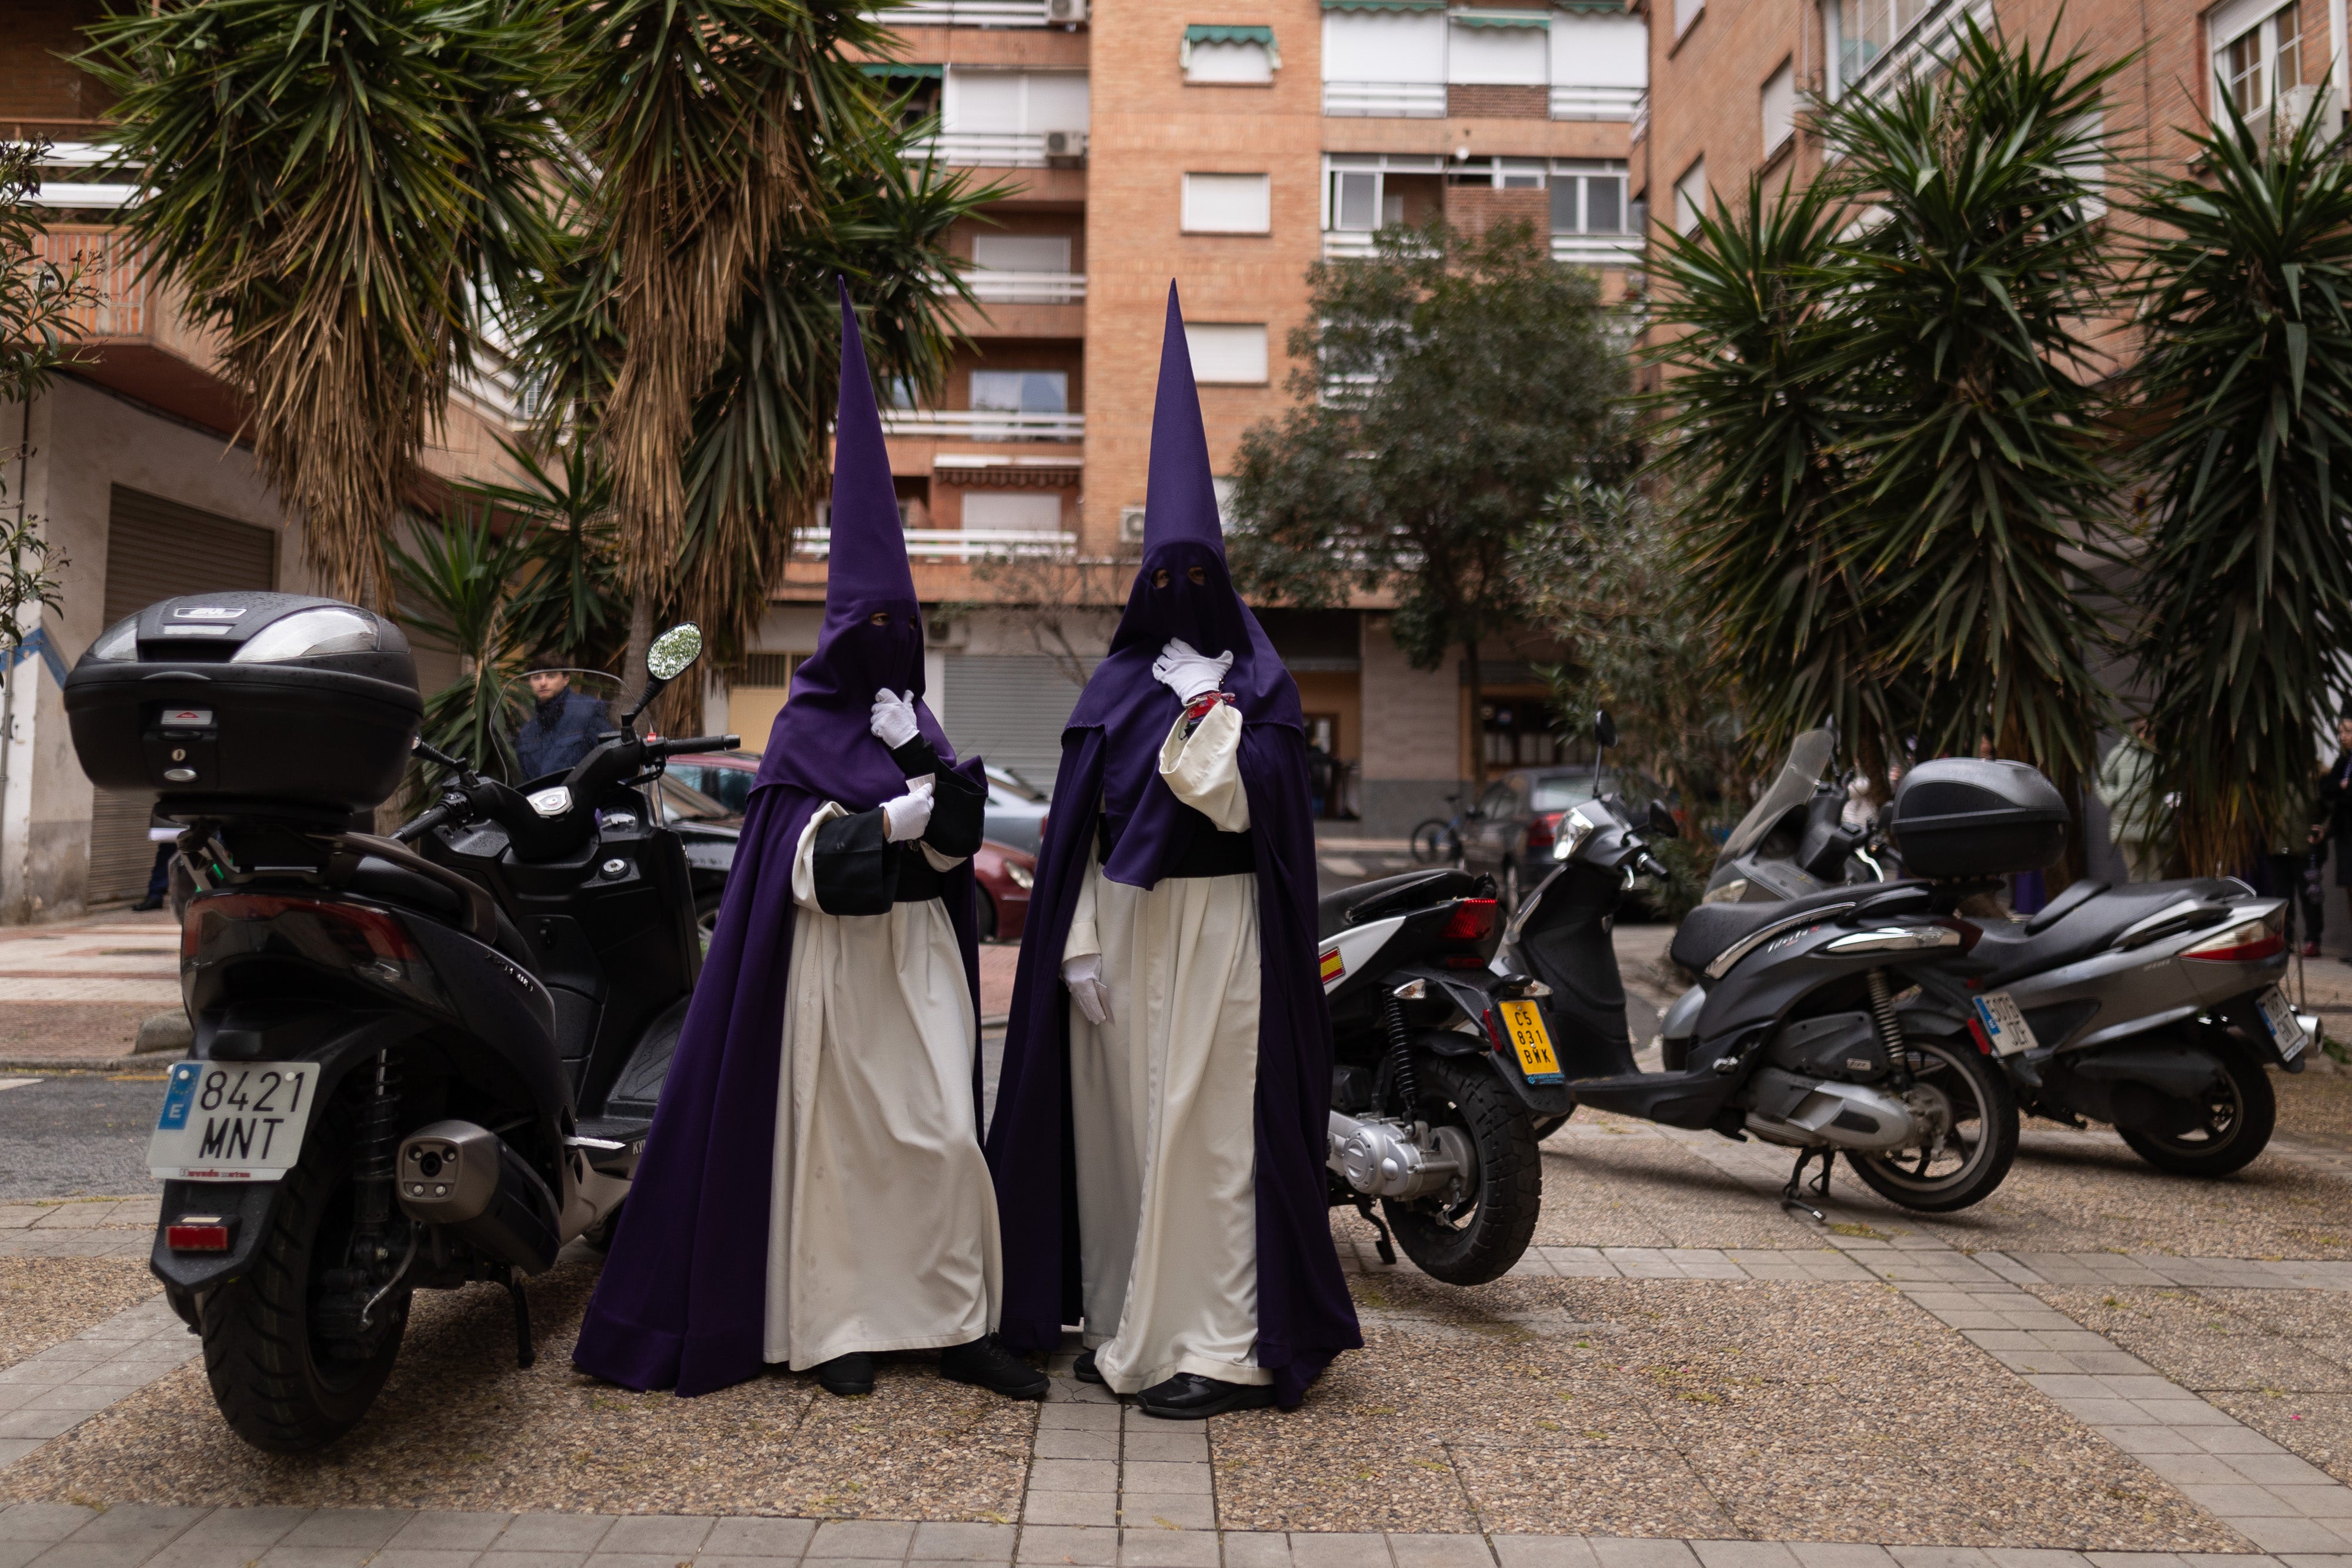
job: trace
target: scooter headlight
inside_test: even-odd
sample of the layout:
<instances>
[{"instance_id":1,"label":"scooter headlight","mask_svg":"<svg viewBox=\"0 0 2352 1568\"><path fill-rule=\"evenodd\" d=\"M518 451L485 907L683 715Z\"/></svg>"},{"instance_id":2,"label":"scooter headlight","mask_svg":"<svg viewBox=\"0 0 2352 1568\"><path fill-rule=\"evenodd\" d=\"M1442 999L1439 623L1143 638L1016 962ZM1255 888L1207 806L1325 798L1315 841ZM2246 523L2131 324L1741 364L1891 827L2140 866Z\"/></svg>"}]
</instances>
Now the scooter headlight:
<instances>
[{"instance_id":1,"label":"scooter headlight","mask_svg":"<svg viewBox=\"0 0 2352 1568\"><path fill-rule=\"evenodd\" d=\"M1596 831L1596 825L1580 810L1571 810L1564 817L1557 832L1552 850L1552 858L1557 862L1566 862L1571 859Z\"/></svg>"}]
</instances>

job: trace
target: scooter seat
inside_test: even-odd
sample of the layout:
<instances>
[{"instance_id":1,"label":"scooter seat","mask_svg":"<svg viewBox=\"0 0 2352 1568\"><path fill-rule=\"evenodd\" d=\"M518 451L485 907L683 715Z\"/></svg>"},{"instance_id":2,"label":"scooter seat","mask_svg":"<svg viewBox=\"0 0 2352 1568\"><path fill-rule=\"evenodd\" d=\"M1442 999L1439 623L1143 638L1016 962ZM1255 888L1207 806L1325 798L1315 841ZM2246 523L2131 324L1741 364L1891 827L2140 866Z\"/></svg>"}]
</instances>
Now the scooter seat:
<instances>
[{"instance_id":1,"label":"scooter seat","mask_svg":"<svg viewBox=\"0 0 2352 1568\"><path fill-rule=\"evenodd\" d=\"M2071 902L2074 890L2070 888L2042 915L2021 925L2002 921L1984 922L1985 933L1973 955L1997 966L1984 983L1990 987L2027 973L2037 973L2075 962L2105 950L2128 927L2185 899L2222 899L2244 894L2242 886L2225 879L2198 878L2106 887Z\"/></svg>"},{"instance_id":2,"label":"scooter seat","mask_svg":"<svg viewBox=\"0 0 2352 1568\"><path fill-rule=\"evenodd\" d=\"M455 892L434 880L373 855L363 855L355 862L344 885L352 894L429 915L444 923L462 926L467 914ZM495 911L496 929L490 945L523 968L535 971L535 960L528 943L501 909Z\"/></svg>"},{"instance_id":3,"label":"scooter seat","mask_svg":"<svg viewBox=\"0 0 2352 1568\"><path fill-rule=\"evenodd\" d=\"M1674 962L1695 973L1700 973L1725 950L1759 929L1811 910L1855 904L1885 893L1892 884L1874 884L1860 887L1843 886L1798 899L1760 903L1728 903L1699 905L1687 914L1670 944L1669 954Z\"/></svg>"},{"instance_id":4,"label":"scooter seat","mask_svg":"<svg viewBox=\"0 0 2352 1568\"><path fill-rule=\"evenodd\" d=\"M1320 897L1318 907L1318 936L1328 938L1347 927L1454 900L1474 896L1481 879L1452 868L1434 868L1370 881Z\"/></svg>"}]
</instances>

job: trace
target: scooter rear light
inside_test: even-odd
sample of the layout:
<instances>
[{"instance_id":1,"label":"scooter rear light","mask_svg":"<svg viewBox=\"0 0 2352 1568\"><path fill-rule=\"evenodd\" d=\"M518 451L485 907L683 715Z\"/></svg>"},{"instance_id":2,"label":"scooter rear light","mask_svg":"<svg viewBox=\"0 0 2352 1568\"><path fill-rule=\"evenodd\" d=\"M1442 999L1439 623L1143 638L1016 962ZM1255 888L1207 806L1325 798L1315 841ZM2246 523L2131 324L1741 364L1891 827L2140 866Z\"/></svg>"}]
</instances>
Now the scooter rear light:
<instances>
[{"instance_id":1,"label":"scooter rear light","mask_svg":"<svg viewBox=\"0 0 2352 1568\"><path fill-rule=\"evenodd\" d=\"M208 928L218 922L272 922L287 918L317 921L331 942L355 953L362 951L377 959L413 960L422 956L401 921L383 911L340 902L252 893L229 893L206 895L193 903L184 930L183 956L193 957L200 951Z\"/></svg>"},{"instance_id":2,"label":"scooter rear light","mask_svg":"<svg viewBox=\"0 0 2352 1568\"><path fill-rule=\"evenodd\" d=\"M1496 902L1493 899L1466 899L1460 901L1439 935L1439 940L1447 943L1483 943L1495 932L1497 917Z\"/></svg>"},{"instance_id":3,"label":"scooter rear light","mask_svg":"<svg viewBox=\"0 0 2352 1568\"><path fill-rule=\"evenodd\" d=\"M2240 922L2225 928L2186 950L2181 956L2205 961L2222 962L2256 962L2280 955L2284 949L2282 909L2266 917Z\"/></svg>"},{"instance_id":4,"label":"scooter rear light","mask_svg":"<svg viewBox=\"0 0 2352 1568\"><path fill-rule=\"evenodd\" d=\"M1530 850L1548 849L1555 842L1558 826L1566 815L1565 810L1540 814L1530 826L1528 833L1527 847Z\"/></svg>"},{"instance_id":5,"label":"scooter rear light","mask_svg":"<svg viewBox=\"0 0 2352 1568\"><path fill-rule=\"evenodd\" d=\"M165 1226L165 1244L173 1251L227 1251L231 1243L231 1228L221 1218L208 1216L186 1216Z\"/></svg>"}]
</instances>

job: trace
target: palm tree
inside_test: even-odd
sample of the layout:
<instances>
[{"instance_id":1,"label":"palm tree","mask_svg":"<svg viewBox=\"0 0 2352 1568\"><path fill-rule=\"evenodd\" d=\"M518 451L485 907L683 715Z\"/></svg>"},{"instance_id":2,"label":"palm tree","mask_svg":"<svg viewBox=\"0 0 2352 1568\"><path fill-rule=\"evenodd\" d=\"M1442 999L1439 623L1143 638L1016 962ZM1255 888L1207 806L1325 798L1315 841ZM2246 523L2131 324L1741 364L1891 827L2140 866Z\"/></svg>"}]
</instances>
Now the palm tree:
<instances>
[{"instance_id":1,"label":"palm tree","mask_svg":"<svg viewBox=\"0 0 2352 1568\"><path fill-rule=\"evenodd\" d=\"M455 377L484 361L488 306L547 260L548 205L541 172L561 152L539 101L547 19L542 0L170 0L125 8L95 26L88 63L117 95L110 135L118 160L148 193L123 215L152 269L184 287L192 317L222 331L227 371L248 399L247 425L261 470L305 521L305 551L327 591L367 603L387 600L383 546Z\"/></svg>"},{"instance_id":2,"label":"palm tree","mask_svg":"<svg viewBox=\"0 0 2352 1568\"><path fill-rule=\"evenodd\" d=\"M2144 244L2140 319L2147 337L2137 387L2150 412L2138 455L2152 489L2141 611L2132 646L2149 686L2148 729L2158 797L2170 797L2177 849L2192 873L2229 873L2266 850L2299 847L2319 708L2352 649L2352 559L2337 485L2352 468L2352 172L2317 110L2268 138L2249 128L2226 93L2227 121L2193 137L2200 176L2154 183L2135 204L2156 230Z\"/></svg>"}]
</instances>

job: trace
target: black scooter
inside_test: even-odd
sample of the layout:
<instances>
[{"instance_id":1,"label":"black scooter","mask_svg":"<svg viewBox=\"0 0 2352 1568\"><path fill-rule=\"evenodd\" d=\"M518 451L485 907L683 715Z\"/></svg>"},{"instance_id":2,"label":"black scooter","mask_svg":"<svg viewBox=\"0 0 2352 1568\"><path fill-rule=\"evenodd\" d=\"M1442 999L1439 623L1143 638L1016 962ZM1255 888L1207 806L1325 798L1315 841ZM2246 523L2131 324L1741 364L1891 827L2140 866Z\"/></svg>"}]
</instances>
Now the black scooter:
<instances>
[{"instance_id":1,"label":"black scooter","mask_svg":"<svg viewBox=\"0 0 2352 1568\"><path fill-rule=\"evenodd\" d=\"M440 801L399 831L422 849L358 831L316 800L385 793L415 728L413 675L396 627L332 601L246 594L164 601L96 643L68 687L78 749L95 778L131 777L131 738L164 765L163 813L185 824L179 849L196 890L184 913L182 977L194 1038L189 1060L173 1066L149 1163L165 1182L152 1264L174 1311L202 1335L212 1393L231 1429L266 1450L310 1452L356 1427L390 1375L415 1290L493 1281L511 1294L520 1362L534 1354L521 1277L550 1269L561 1246L611 1223L625 1197L702 956L685 854L643 793L668 755L735 746L735 737L654 741L635 735L636 714L699 654L699 632L682 626L656 641L641 700L569 773L511 789L426 747L454 775ZM264 763L289 722L353 726L352 704L382 708L325 761ZM165 637L186 625L228 625L236 640L201 660ZM313 803L257 794L281 777ZM371 789L351 782L352 769L373 769ZM251 722L275 703L274 728ZM305 765L345 779L299 778Z\"/></svg>"},{"instance_id":2,"label":"black scooter","mask_svg":"<svg viewBox=\"0 0 2352 1568\"><path fill-rule=\"evenodd\" d=\"M1619 904L1638 873L1659 872L1647 842L1677 831L1671 816L1654 800L1641 822L1619 797L1607 795L1569 811L1557 831L1554 870L1517 911L1493 967L1536 978L1549 988L1543 1002L1574 1103L1743 1141L1752 1135L1798 1151L1783 1202L1813 1212L1799 1192L1809 1160L1821 1157L1820 1192L1838 1152L1866 1184L1894 1203L1922 1211L1947 1212L1980 1201L2003 1180L2017 1149L2018 1110L2008 1079L1972 1038L1964 1014L1937 1000L1950 986L1918 987L1919 972L1949 970L1983 934L1953 912L1977 881L1839 889L1770 905L1721 903L1696 908L1675 935L1671 956L1704 978L1679 1004L1664 1032L1674 1048L1660 1072L1634 1071L1612 931ZM1595 727L1604 746L1614 732L1603 714Z\"/></svg>"}]
</instances>

